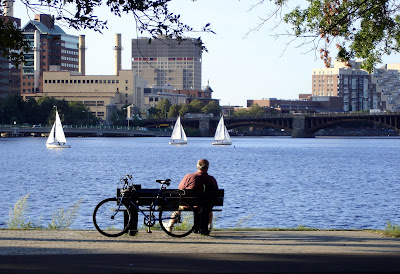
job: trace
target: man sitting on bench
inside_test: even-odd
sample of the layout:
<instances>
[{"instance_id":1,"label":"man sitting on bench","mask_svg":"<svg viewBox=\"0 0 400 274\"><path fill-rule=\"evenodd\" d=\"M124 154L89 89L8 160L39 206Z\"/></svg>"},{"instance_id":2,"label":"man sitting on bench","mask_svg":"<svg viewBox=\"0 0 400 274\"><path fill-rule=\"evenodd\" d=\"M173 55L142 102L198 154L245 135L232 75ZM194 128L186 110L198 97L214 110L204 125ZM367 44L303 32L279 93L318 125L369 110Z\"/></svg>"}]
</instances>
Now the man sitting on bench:
<instances>
[{"instance_id":1,"label":"man sitting on bench","mask_svg":"<svg viewBox=\"0 0 400 274\"><path fill-rule=\"evenodd\" d=\"M178 187L180 189L191 189L198 190L203 192L207 192L215 190L218 190L218 185L216 179L212 176L207 173L209 166L209 161L205 159L200 159L197 163L197 172L185 175ZM212 206L203 206L202 211L203 212L202 216L198 216L201 221L199 225L198 220L195 220L195 232L200 233L204 235L209 235L209 233L212 228L212 221L213 215L212 210ZM170 221L169 227L173 227L173 220ZM205 219L207 219L208 226L203 224L206 224Z\"/></svg>"}]
</instances>

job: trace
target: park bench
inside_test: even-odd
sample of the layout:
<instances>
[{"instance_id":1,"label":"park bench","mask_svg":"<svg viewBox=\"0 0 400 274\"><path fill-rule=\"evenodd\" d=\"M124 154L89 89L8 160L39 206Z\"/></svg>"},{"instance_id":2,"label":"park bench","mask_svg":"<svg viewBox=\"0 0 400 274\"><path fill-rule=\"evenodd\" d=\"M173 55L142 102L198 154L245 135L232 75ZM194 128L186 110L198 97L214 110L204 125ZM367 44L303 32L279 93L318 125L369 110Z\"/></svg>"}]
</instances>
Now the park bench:
<instances>
[{"instance_id":1,"label":"park bench","mask_svg":"<svg viewBox=\"0 0 400 274\"><path fill-rule=\"evenodd\" d=\"M166 199L170 202L177 200L181 200L186 202L197 210L213 207L211 211L222 211L221 207L223 206L224 193L224 189L217 189L219 190L205 192L191 189L185 189L183 194L179 195L177 189L166 189L162 191ZM145 207L151 205L155 200L159 189L142 189L140 185L134 185L135 191L132 197L141 208L141 210L146 211ZM136 235L138 231L138 212L134 207L131 211L131 220L128 231L129 235ZM208 225L208 218L203 217L202 225ZM159 199L157 204L160 208L163 204L165 200ZM203 214L201 216L208 215L208 211L202 210ZM125 226L128 219L127 213L125 214ZM120 189L117 189L117 197L120 197ZM207 223L203 223L205 218Z\"/></svg>"}]
</instances>

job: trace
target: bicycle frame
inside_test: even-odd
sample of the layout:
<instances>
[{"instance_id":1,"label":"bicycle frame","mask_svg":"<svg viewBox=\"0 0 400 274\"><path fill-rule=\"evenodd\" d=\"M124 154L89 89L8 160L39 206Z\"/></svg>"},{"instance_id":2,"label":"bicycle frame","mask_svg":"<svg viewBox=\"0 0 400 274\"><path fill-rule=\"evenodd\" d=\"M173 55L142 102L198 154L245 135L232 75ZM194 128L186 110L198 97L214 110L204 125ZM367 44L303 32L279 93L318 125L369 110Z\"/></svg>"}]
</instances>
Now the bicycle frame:
<instances>
[{"instance_id":1,"label":"bicycle frame","mask_svg":"<svg viewBox=\"0 0 400 274\"><path fill-rule=\"evenodd\" d=\"M130 203L126 203L130 206L133 206L136 210L136 211L141 213L143 215L144 219L144 224L149 228L153 226L157 221L168 220L173 219L173 217L165 218L164 219L156 218L154 214L158 205L159 200L161 199L166 202L164 203L170 204L168 200L165 196L162 190L165 189L166 184L168 183L161 183L161 188L157 191L147 191L147 193L153 193L157 194L156 197L150 206L148 206L149 214L147 214L142 210L138 204L128 197L126 197L123 195L118 199L120 199L117 210L113 216L117 215L120 210L123 201L127 201ZM179 199L181 199L181 195L179 195Z\"/></svg>"}]
</instances>

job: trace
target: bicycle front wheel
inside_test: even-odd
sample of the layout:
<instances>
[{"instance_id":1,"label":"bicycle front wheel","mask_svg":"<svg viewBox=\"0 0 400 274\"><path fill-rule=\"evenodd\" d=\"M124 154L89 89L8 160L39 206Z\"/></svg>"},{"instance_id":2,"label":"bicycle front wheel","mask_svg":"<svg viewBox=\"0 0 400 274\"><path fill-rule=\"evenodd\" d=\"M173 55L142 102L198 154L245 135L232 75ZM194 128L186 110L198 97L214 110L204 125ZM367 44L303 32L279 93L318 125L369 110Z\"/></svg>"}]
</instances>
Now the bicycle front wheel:
<instances>
[{"instance_id":1,"label":"bicycle front wheel","mask_svg":"<svg viewBox=\"0 0 400 274\"><path fill-rule=\"evenodd\" d=\"M190 234L194 229L194 221L195 217L193 208L188 204L189 203L176 201L174 202L168 203L163 206L162 207L159 214L159 220L161 228L169 235L175 237L184 237Z\"/></svg>"},{"instance_id":2,"label":"bicycle front wheel","mask_svg":"<svg viewBox=\"0 0 400 274\"><path fill-rule=\"evenodd\" d=\"M114 198L109 198L100 202L95 208L93 214L93 222L96 229L102 234L109 237L117 237L122 235L127 232L131 218L131 214L127 207L124 203L119 204L120 199Z\"/></svg>"}]
</instances>

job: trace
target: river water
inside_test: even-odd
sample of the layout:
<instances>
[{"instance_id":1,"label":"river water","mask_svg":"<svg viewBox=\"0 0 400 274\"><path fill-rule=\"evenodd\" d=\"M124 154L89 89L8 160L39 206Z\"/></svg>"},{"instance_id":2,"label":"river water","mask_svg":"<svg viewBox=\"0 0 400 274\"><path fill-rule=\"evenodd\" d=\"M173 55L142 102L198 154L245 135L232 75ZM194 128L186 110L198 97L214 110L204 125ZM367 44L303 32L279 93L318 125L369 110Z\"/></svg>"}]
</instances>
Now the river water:
<instances>
[{"instance_id":1,"label":"river water","mask_svg":"<svg viewBox=\"0 0 400 274\"><path fill-rule=\"evenodd\" d=\"M399 171L400 138L329 138L295 139L288 137L233 137L233 146L211 146L212 138L190 138L186 146L169 146L167 138L68 138L72 148L59 150L45 148L45 138L0 138L0 213L0 228L7 227L9 211L20 198L29 194L25 220L46 227L51 223L53 213L62 208L67 209L78 201L82 201L77 217L71 229L94 229L92 222L92 212L98 202L115 194L118 180L126 173L133 174L135 184L141 184L143 188L157 188L156 179L172 179L171 188L176 188L184 175L195 171L196 161L202 157L210 160L209 173L216 178L221 188L225 189L224 210L216 215L215 228L249 227L254 228L292 228L300 225L314 228L329 229L383 229L387 221L400 224L400 194Z\"/></svg>"}]
</instances>

